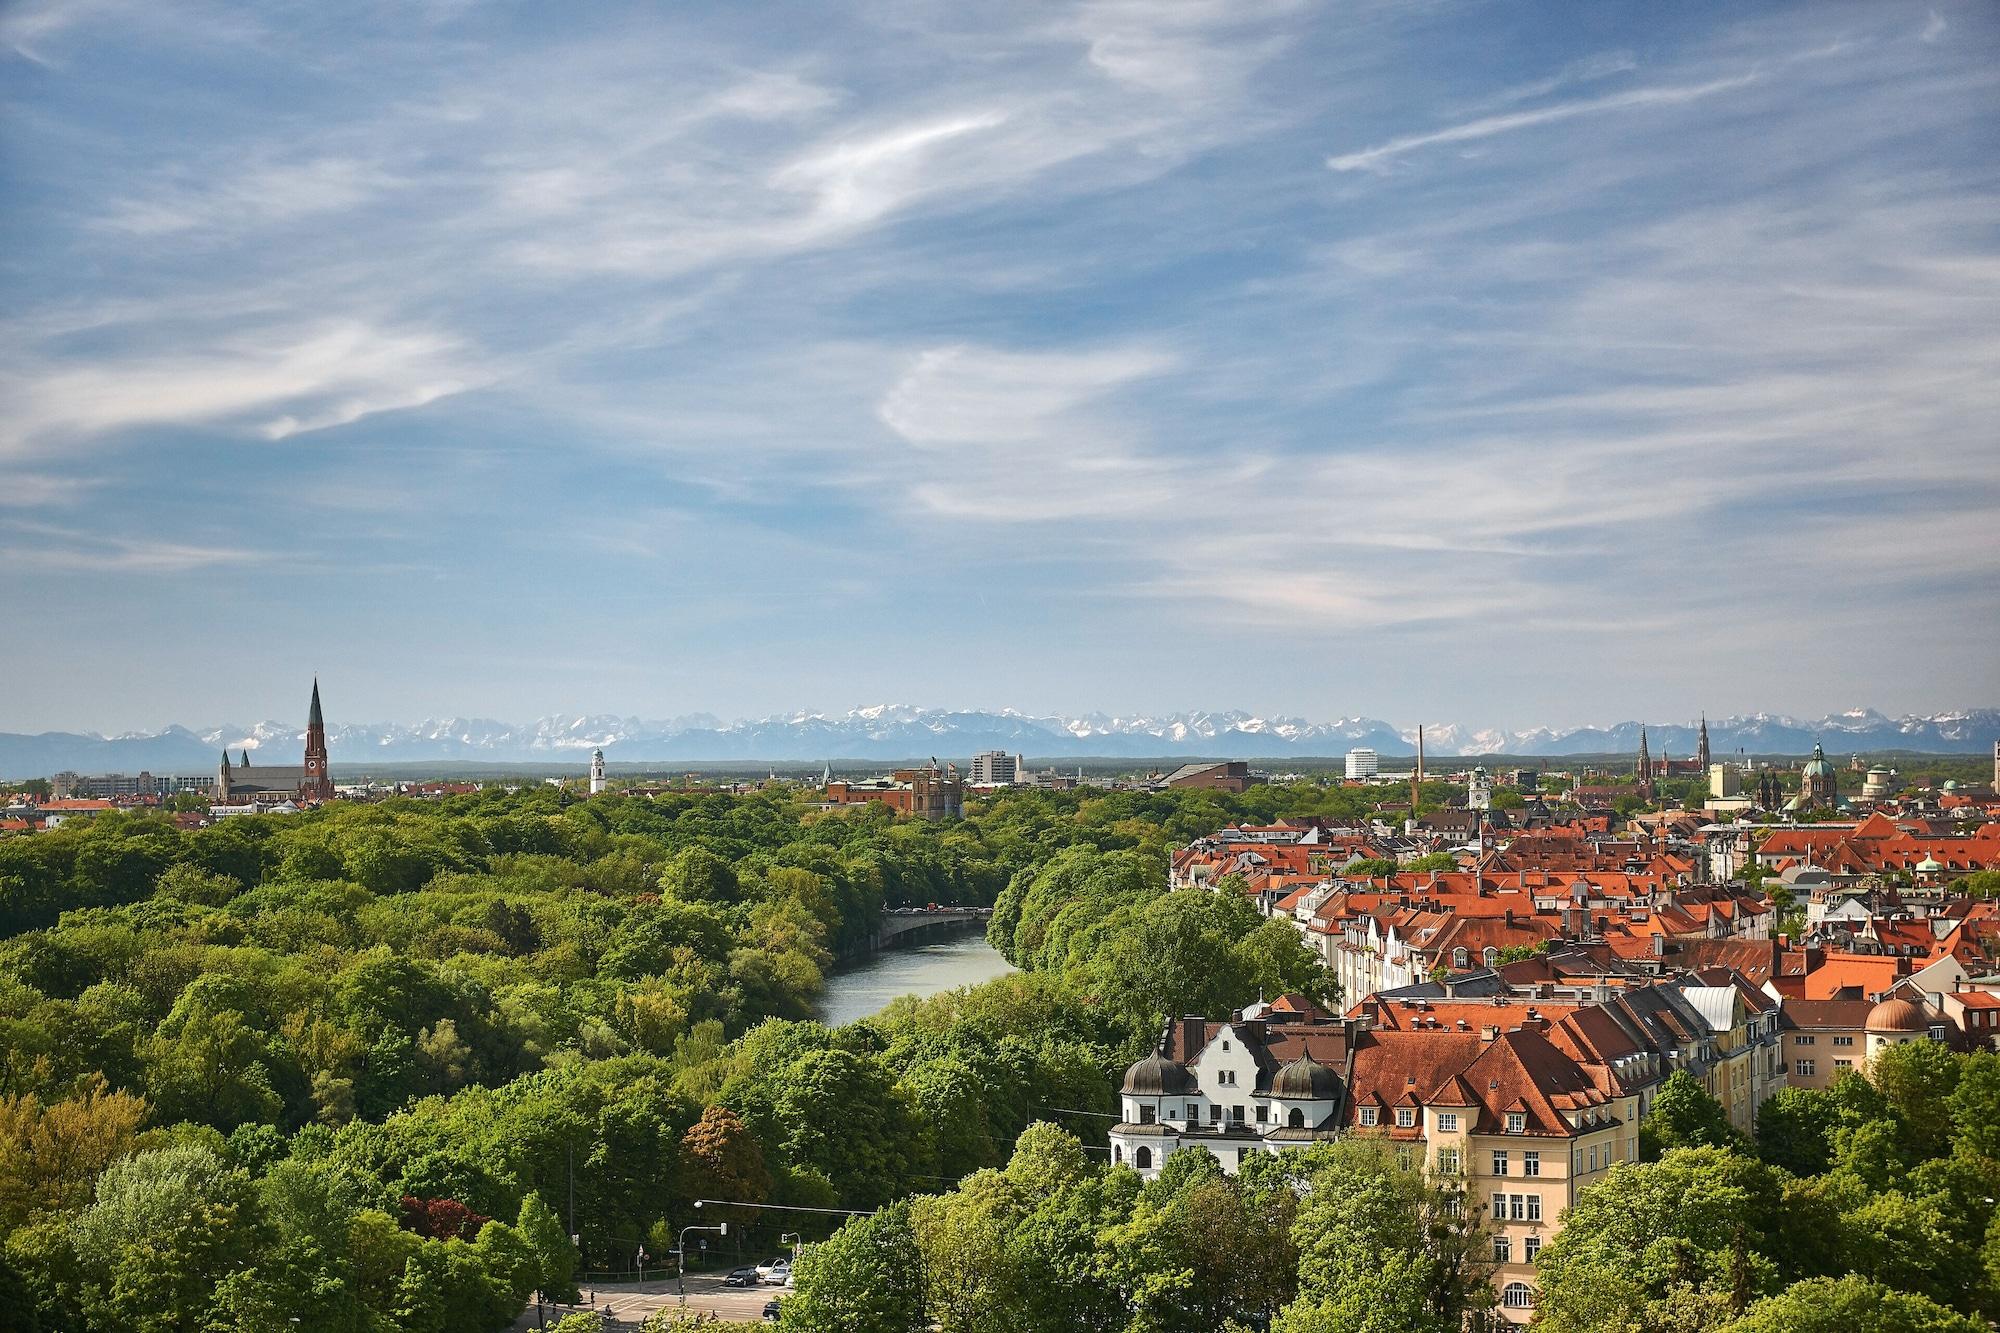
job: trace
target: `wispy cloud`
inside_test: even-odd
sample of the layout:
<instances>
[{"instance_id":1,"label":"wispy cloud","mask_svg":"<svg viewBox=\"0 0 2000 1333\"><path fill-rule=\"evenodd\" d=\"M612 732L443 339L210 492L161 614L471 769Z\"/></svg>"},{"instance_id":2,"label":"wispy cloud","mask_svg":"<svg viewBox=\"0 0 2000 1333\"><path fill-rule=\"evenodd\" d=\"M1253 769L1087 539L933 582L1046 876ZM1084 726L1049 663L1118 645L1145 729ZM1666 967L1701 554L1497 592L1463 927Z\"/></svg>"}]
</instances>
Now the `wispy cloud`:
<instances>
[{"instance_id":1,"label":"wispy cloud","mask_svg":"<svg viewBox=\"0 0 2000 1333\"><path fill-rule=\"evenodd\" d=\"M276 331L270 341L252 341L241 334L214 339L197 348L14 371L10 388L16 408L0 429L0 454L89 439L140 425L221 424L276 440L383 412L425 404L465 389L483 373L462 367L455 358L460 349L451 339L423 331L344 321L301 329Z\"/></svg>"},{"instance_id":2,"label":"wispy cloud","mask_svg":"<svg viewBox=\"0 0 2000 1333\"><path fill-rule=\"evenodd\" d=\"M1647 108L1680 106L1755 83L1759 76L1753 72L1686 85L1659 85L1588 99L1577 100L1521 111L1488 116L1433 131L1402 136L1362 150L1333 156L1326 163L1331 169L1342 172L1375 169L1400 156L1432 146L1476 141L1521 130L1580 118Z\"/></svg>"},{"instance_id":3,"label":"wispy cloud","mask_svg":"<svg viewBox=\"0 0 2000 1333\"><path fill-rule=\"evenodd\" d=\"M270 559L270 553L228 545L208 545L150 540L36 523L0 522L0 555L10 566L60 573L113 574L148 576L176 575L214 567L249 564Z\"/></svg>"}]
</instances>

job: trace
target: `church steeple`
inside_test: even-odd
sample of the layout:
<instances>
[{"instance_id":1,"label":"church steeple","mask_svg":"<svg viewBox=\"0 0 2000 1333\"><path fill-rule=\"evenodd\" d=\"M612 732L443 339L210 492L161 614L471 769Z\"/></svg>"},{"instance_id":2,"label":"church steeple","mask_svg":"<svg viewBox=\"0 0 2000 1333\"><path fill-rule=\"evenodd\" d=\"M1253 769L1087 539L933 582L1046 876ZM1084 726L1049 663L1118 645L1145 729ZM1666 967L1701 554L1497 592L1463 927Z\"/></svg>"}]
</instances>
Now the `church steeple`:
<instances>
[{"instance_id":1,"label":"church steeple","mask_svg":"<svg viewBox=\"0 0 2000 1333\"><path fill-rule=\"evenodd\" d=\"M1702 714L1697 737L1696 761L1704 776L1711 764L1711 754L1709 737L1706 729L1705 714Z\"/></svg>"},{"instance_id":2,"label":"church steeple","mask_svg":"<svg viewBox=\"0 0 2000 1333\"><path fill-rule=\"evenodd\" d=\"M333 790L329 775L327 747L319 690L315 676L310 699L308 725L305 739L303 777L298 794L302 800L323 801L333 798Z\"/></svg>"},{"instance_id":3,"label":"church steeple","mask_svg":"<svg viewBox=\"0 0 2000 1333\"><path fill-rule=\"evenodd\" d=\"M1637 766L1639 782L1639 793L1644 800L1650 803L1654 798L1653 768L1650 758L1646 728L1642 723L1641 730Z\"/></svg>"}]
</instances>

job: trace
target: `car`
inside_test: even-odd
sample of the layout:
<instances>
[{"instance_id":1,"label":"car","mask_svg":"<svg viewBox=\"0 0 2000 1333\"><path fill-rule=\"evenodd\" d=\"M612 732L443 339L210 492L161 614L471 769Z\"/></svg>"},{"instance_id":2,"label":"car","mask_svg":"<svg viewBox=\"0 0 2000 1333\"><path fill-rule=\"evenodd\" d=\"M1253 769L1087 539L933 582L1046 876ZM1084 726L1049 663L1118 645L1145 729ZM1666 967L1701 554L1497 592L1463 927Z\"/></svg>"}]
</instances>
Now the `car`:
<instances>
[{"instance_id":1,"label":"car","mask_svg":"<svg viewBox=\"0 0 2000 1333\"><path fill-rule=\"evenodd\" d=\"M762 1313L762 1317L766 1322L775 1323L780 1320L781 1304L778 1299L772 1299L765 1304Z\"/></svg>"},{"instance_id":2,"label":"car","mask_svg":"<svg viewBox=\"0 0 2000 1333\"><path fill-rule=\"evenodd\" d=\"M773 1259L768 1265L758 1265L763 1282L767 1285L784 1285L791 1274L791 1264L789 1259Z\"/></svg>"},{"instance_id":3,"label":"car","mask_svg":"<svg viewBox=\"0 0 2000 1333\"><path fill-rule=\"evenodd\" d=\"M725 1286L746 1288L760 1285L763 1279L763 1275L756 1266L743 1266L731 1270L723 1279Z\"/></svg>"}]
</instances>

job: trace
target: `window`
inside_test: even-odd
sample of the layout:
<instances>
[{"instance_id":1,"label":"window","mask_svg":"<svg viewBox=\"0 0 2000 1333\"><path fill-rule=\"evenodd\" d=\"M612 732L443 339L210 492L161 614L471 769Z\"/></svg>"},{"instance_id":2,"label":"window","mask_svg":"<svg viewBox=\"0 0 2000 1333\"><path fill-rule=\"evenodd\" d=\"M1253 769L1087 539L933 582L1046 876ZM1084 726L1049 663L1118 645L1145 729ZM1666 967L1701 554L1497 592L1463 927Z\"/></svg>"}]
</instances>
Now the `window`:
<instances>
[{"instance_id":1,"label":"window","mask_svg":"<svg viewBox=\"0 0 2000 1333\"><path fill-rule=\"evenodd\" d=\"M1398 1127L1407 1128L1414 1126L1414 1109L1407 1107L1399 1107L1396 1111L1396 1123Z\"/></svg>"},{"instance_id":2,"label":"window","mask_svg":"<svg viewBox=\"0 0 2000 1333\"><path fill-rule=\"evenodd\" d=\"M1524 1242L1524 1255L1525 1261L1532 1264L1536 1261L1543 1241L1536 1235L1529 1235Z\"/></svg>"},{"instance_id":3,"label":"window","mask_svg":"<svg viewBox=\"0 0 2000 1333\"><path fill-rule=\"evenodd\" d=\"M1123 1154L1122 1145L1114 1144L1114 1162L1123 1162Z\"/></svg>"},{"instance_id":4,"label":"window","mask_svg":"<svg viewBox=\"0 0 2000 1333\"><path fill-rule=\"evenodd\" d=\"M1440 1174L1455 1175L1459 1173L1460 1157L1459 1149L1451 1148L1438 1149L1437 1156L1437 1169Z\"/></svg>"},{"instance_id":5,"label":"window","mask_svg":"<svg viewBox=\"0 0 2000 1333\"><path fill-rule=\"evenodd\" d=\"M1469 952L1464 946L1453 949L1452 958L1452 964L1455 969L1463 970L1469 968Z\"/></svg>"},{"instance_id":6,"label":"window","mask_svg":"<svg viewBox=\"0 0 2000 1333\"><path fill-rule=\"evenodd\" d=\"M1414 1159L1413 1149L1407 1146L1401 1146L1396 1149L1396 1160L1399 1168L1406 1170L1411 1169Z\"/></svg>"},{"instance_id":7,"label":"window","mask_svg":"<svg viewBox=\"0 0 2000 1333\"><path fill-rule=\"evenodd\" d=\"M1438 1118L1438 1128L1440 1132L1450 1133L1458 1131L1459 1116L1455 1113L1439 1113Z\"/></svg>"},{"instance_id":8,"label":"window","mask_svg":"<svg viewBox=\"0 0 2000 1333\"><path fill-rule=\"evenodd\" d=\"M1593 1145L1589 1150L1588 1158L1589 1164L1588 1169L1593 1172L1597 1170L1598 1160L1598 1148Z\"/></svg>"},{"instance_id":9,"label":"window","mask_svg":"<svg viewBox=\"0 0 2000 1333\"><path fill-rule=\"evenodd\" d=\"M1304 1116L1301 1109L1294 1107L1289 1111L1288 1120L1288 1128L1304 1128Z\"/></svg>"},{"instance_id":10,"label":"window","mask_svg":"<svg viewBox=\"0 0 2000 1333\"><path fill-rule=\"evenodd\" d=\"M1133 1160L1135 1167L1141 1170L1149 1169L1151 1165L1151 1149L1145 1146L1141 1146L1135 1149Z\"/></svg>"},{"instance_id":11,"label":"window","mask_svg":"<svg viewBox=\"0 0 2000 1333\"><path fill-rule=\"evenodd\" d=\"M1496 1176L1505 1176L1509 1174L1510 1154L1504 1150L1495 1150L1492 1154L1492 1174Z\"/></svg>"},{"instance_id":12,"label":"window","mask_svg":"<svg viewBox=\"0 0 2000 1333\"><path fill-rule=\"evenodd\" d=\"M1796 1074L1801 1077L1813 1077L1815 1072L1815 1062L1810 1059L1802 1059L1796 1062Z\"/></svg>"},{"instance_id":13,"label":"window","mask_svg":"<svg viewBox=\"0 0 2000 1333\"><path fill-rule=\"evenodd\" d=\"M1211 1104L1209 1108L1209 1120L1211 1124L1220 1124L1222 1113L1222 1107L1218 1104Z\"/></svg>"},{"instance_id":14,"label":"window","mask_svg":"<svg viewBox=\"0 0 2000 1333\"><path fill-rule=\"evenodd\" d=\"M1525 1129L1525 1114L1511 1112L1506 1115L1506 1132L1513 1134L1523 1133Z\"/></svg>"},{"instance_id":15,"label":"window","mask_svg":"<svg viewBox=\"0 0 2000 1333\"><path fill-rule=\"evenodd\" d=\"M1836 1058L1833 1062L1834 1069L1848 1069L1852 1068L1853 1062L1849 1059Z\"/></svg>"},{"instance_id":16,"label":"window","mask_svg":"<svg viewBox=\"0 0 2000 1333\"><path fill-rule=\"evenodd\" d=\"M1851 1048L1855 1042L1853 1036L1835 1036L1831 1038L1831 1043L1834 1047Z\"/></svg>"},{"instance_id":17,"label":"window","mask_svg":"<svg viewBox=\"0 0 2000 1333\"><path fill-rule=\"evenodd\" d=\"M1231 1048L1230 1042L1225 1038L1221 1043L1221 1049L1226 1052L1230 1050Z\"/></svg>"},{"instance_id":18,"label":"window","mask_svg":"<svg viewBox=\"0 0 2000 1333\"><path fill-rule=\"evenodd\" d=\"M1503 1306L1512 1309L1533 1309L1534 1301L1532 1289L1524 1282L1510 1282L1503 1290Z\"/></svg>"},{"instance_id":19,"label":"window","mask_svg":"<svg viewBox=\"0 0 2000 1333\"><path fill-rule=\"evenodd\" d=\"M1527 1221L1538 1222L1542 1220L1541 1200L1539 1195L1527 1195L1526 1199L1527 1211Z\"/></svg>"},{"instance_id":20,"label":"window","mask_svg":"<svg viewBox=\"0 0 2000 1333\"><path fill-rule=\"evenodd\" d=\"M1523 1175L1532 1177L1540 1175L1540 1155L1538 1151L1524 1151L1523 1156Z\"/></svg>"},{"instance_id":21,"label":"window","mask_svg":"<svg viewBox=\"0 0 2000 1333\"><path fill-rule=\"evenodd\" d=\"M1148 1125L1154 1123L1155 1119L1154 1107L1141 1105L1140 1110L1140 1123Z\"/></svg>"},{"instance_id":22,"label":"window","mask_svg":"<svg viewBox=\"0 0 2000 1333\"><path fill-rule=\"evenodd\" d=\"M1245 1108L1241 1105L1236 1105L1231 1108L1231 1118L1233 1123L1237 1125L1241 1125L1245 1123Z\"/></svg>"},{"instance_id":23,"label":"window","mask_svg":"<svg viewBox=\"0 0 2000 1333\"><path fill-rule=\"evenodd\" d=\"M1365 1127L1374 1127L1378 1122L1378 1109L1372 1106L1360 1108L1359 1115L1359 1123Z\"/></svg>"},{"instance_id":24,"label":"window","mask_svg":"<svg viewBox=\"0 0 2000 1333\"><path fill-rule=\"evenodd\" d=\"M1200 1117L1200 1108L1198 1104L1190 1103L1185 1108L1184 1119L1190 1123L1197 1123Z\"/></svg>"},{"instance_id":25,"label":"window","mask_svg":"<svg viewBox=\"0 0 2000 1333\"><path fill-rule=\"evenodd\" d=\"M1493 1241L1493 1262L1497 1264L1505 1264L1511 1261L1511 1243L1509 1238L1505 1236L1494 1236Z\"/></svg>"},{"instance_id":26,"label":"window","mask_svg":"<svg viewBox=\"0 0 2000 1333\"><path fill-rule=\"evenodd\" d=\"M1795 1035L1793 1043L1797 1046L1813 1046L1816 1042L1816 1038L1811 1035Z\"/></svg>"},{"instance_id":27,"label":"window","mask_svg":"<svg viewBox=\"0 0 2000 1333\"><path fill-rule=\"evenodd\" d=\"M1256 1108L1255 1121L1260 1125L1267 1124L1269 1120L1269 1107L1260 1103Z\"/></svg>"}]
</instances>

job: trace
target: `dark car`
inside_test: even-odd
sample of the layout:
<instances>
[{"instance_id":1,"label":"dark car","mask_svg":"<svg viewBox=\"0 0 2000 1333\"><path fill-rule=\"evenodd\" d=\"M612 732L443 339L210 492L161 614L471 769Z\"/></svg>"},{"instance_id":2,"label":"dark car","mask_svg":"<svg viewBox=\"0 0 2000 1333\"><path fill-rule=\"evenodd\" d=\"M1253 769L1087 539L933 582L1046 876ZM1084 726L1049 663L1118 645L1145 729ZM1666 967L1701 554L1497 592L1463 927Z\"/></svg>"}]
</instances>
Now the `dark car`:
<instances>
[{"instance_id":1,"label":"dark car","mask_svg":"<svg viewBox=\"0 0 2000 1333\"><path fill-rule=\"evenodd\" d=\"M755 1266L745 1266L731 1270L723 1279L726 1286L733 1287L753 1287L759 1285L762 1277Z\"/></svg>"},{"instance_id":2,"label":"dark car","mask_svg":"<svg viewBox=\"0 0 2000 1333\"><path fill-rule=\"evenodd\" d=\"M774 1323L780 1321L780 1300L774 1299L767 1302L764 1307L762 1316L765 1321Z\"/></svg>"}]
</instances>

